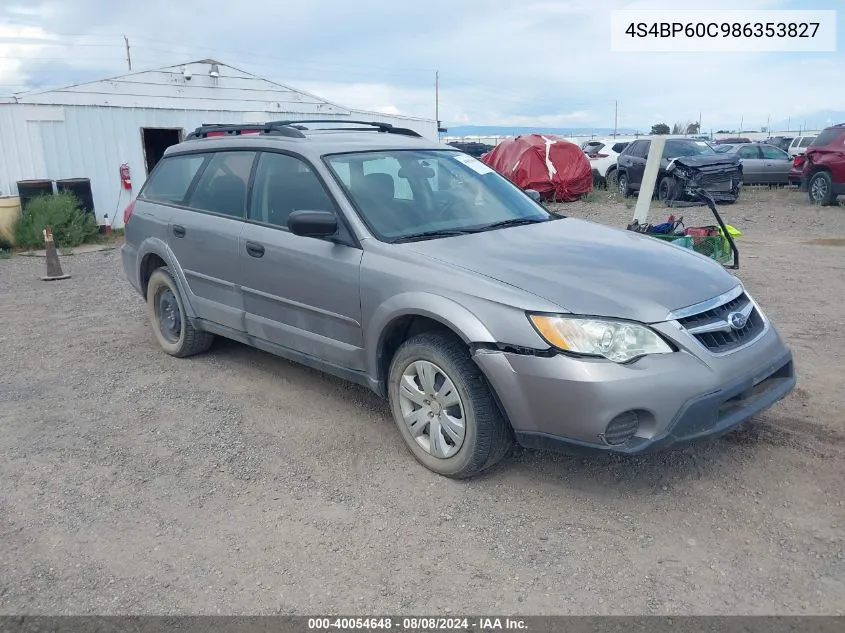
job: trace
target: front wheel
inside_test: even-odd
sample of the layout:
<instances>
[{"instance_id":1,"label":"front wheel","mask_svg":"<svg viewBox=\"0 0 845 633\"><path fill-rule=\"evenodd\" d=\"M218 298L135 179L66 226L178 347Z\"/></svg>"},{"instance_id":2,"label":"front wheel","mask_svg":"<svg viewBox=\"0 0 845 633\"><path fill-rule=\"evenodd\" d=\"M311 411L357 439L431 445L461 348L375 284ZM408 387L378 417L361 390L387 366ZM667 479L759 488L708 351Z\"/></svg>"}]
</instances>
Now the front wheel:
<instances>
[{"instance_id":1,"label":"front wheel","mask_svg":"<svg viewBox=\"0 0 845 633\"><path fill-rule=\"evenodd\" d=\"M813 175L808 182L808 195L810 202L816 204L829 205L833 203L836 197L833 193L832 180L829 172L821 171Z\"/></svg>"},{"instance_id":2,"label":"front wheel","mask_svg":"<svg viewBox=\"0 0 845 633\"><path fill-rule=\"evenodd\" d=\"M674 179L668 176L662 178L658 184L658 200L664 203L668 203L674 200L676 188Z\"/></svg>"},{"instance_id":3,"label":"front wheel","mask_svg":"<svg viewBox=\"0 0 845 633\"><path fill-rule=\"evenodd\" d=\"M413 337L402 344L392 360L388 378L388 395L393 418L409 450L420 463L435 473L457 479L471 477L494 465L507 455L513 444L513 436L509 425L499 410L487 381L471 358L463 342L452 334L429 332Z\"/></svg>"},{"instance_id":4,"label":"front wheel","mask_svg":"<svg viewBox=\"0 0 845 633\"><path fill-rule=\"evenodd\" d=\"M618 187L617 170L614 168L610 168L606 174L605 179L606 187L609 192L615 191Z\"/></svg>"},{"instance_id":5,"label":"front wheel","mask_svg":"<svg viewBox=\"0 0 845 633\"><path fill-rule=\"evenodd\" d=\"M182 299L175 281L168 267L161 267L153 272L147 285L147 311L155 338L165 352L176 357L185 357L208 351L213 341L213 334L195 329L186 316Z\"/></svg>"}]
</instances>

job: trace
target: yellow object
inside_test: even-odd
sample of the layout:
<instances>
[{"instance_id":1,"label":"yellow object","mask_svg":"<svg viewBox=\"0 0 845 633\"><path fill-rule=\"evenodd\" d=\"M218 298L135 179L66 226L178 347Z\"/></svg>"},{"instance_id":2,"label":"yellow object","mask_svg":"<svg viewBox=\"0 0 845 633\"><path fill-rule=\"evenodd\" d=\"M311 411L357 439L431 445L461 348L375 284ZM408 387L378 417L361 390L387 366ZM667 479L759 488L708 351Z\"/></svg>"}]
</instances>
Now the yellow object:
<instances>
[{"instance_id":1,"label":"yellow object","mask_svg":"<svg viewBox=\"0 0 845 633\"><path fill-rule=\"evenodd\" d=\"M16 196L5 196L0 198L0 236L13 243L14 239L13 232L14 223L21 214L20 199Z\"/></svg>"}]
</instances>

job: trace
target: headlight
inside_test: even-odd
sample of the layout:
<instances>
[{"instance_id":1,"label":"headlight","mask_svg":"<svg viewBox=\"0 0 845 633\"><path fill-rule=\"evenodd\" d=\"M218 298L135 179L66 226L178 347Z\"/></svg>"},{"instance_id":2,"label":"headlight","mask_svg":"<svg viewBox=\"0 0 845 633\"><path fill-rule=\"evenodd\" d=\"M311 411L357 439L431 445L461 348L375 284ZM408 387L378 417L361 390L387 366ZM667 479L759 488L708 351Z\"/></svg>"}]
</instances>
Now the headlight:
<instances>
[{"instance_id":1,"label":"headlight","mask_svg":"<svg viewBox=\"0 0 845 633\"><path fill-rule=\"evenodd\" d=\"M577 317L530 315L530 319L542 337L550 344L562 350L580 354L603 357L615 362L623 363L645 355L670 353L674 350L652 330L645 326L629 322Z\"/></svg>"}]
</instances>

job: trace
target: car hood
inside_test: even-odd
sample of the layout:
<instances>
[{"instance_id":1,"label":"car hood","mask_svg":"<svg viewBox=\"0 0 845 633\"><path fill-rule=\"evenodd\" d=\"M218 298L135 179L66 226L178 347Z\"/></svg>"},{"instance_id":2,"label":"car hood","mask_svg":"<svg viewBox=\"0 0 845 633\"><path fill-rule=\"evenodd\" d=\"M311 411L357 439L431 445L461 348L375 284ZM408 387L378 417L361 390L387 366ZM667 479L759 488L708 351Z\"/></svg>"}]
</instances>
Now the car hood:
<instances>
[{"instance_id":1,"label":"car hood","mask_svg":"<svg viewBox=\"0 0 845 633\"><path fill-rule=\"evenodd\" d=\"M670 311L695 304L726 292L739 284L738 280L713 260L655 238L578 219L564 218L548 222L447 238L408 243L404 247L425 257L488 277L531 293L576 314L623 318L652 323L665 320Z\"/></svg>"},{"instance_id":2,"label":"car hood","mask_svg":"<svg viewBox=\"0 0 845 633\"><path fill-rule=\"evenodd\" d=\"M701 155L695 156L671 157L667 158L669 162L674 161L676 164L698 169L715 168L723 166L728 168L734 166L739 163L738 156L731 154L721 154L713 155Z\"/></svg>"}]
</instances>

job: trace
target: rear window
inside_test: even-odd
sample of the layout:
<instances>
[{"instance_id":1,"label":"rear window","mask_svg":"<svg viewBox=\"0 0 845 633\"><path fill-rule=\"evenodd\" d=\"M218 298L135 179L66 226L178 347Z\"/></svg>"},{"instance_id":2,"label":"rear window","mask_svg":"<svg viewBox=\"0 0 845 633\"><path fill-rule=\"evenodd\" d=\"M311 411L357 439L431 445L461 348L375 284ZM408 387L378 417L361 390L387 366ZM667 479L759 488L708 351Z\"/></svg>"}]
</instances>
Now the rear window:
<instances>
[{"instance_id":1,"label":"rear window","mask_svg":"<svg viewBox=\"0 0 845 633\"><path fill-rule=\"evenodd\" d=\"M841 128L833 128L822 131L815 139L811 145L816 146L828 145L836 141L839 136L845 134L845 129Z\"/></svg>"},{"instance_id":2,"label":"rear window","mask_svg":"<svg viewBox=\"0 0 845 633\"><path fill-rule=\"evenodd\" d=\"M207 157L207 154L193 154L168 157L162 159L143 188L142 198L153 201L179 204L183 202L191 183Z\"/></svg>"},{"instance_id":3,"label":"rear window","mask_svg":"<svg viewBox=\"0 0 845 633\"><path fill-rule=\"evenodd\" d=\"M604 143L600 142L588 142L584 144L582 149L587 153L596 153L601 152L599 151L605 147Z\"/></svg>"},{"instance_id":4,"label":"rear window","mask_svg":"<svg viewBox=\"0 0 845 633\"><path fill-rule=\"evenodd\" d=\"M617 143L612 146L612 150L617 153L621 153L629 144L629 142L621 142Z\"/></svg>"}]
</instances>

